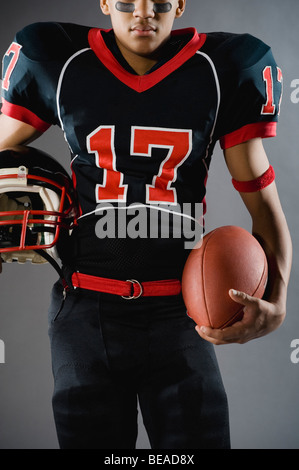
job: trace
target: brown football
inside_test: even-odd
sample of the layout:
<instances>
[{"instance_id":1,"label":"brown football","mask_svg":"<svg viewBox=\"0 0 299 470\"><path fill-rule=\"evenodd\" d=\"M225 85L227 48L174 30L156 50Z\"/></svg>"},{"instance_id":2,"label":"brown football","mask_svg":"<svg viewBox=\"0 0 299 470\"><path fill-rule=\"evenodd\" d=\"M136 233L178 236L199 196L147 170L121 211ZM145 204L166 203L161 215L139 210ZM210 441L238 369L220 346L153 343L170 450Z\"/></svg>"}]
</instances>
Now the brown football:
<instances>
[{"instance_id":1,"label":"brown football","mask_svg":"<svg viewBox=\"0 0 299 470\"><path fill-rule=\"evenodd\" d=\"M185 264L182 280L182 291L188 315L199 325L222 329L241 319L243 315L243 306L233 301L229 295L229 289L236 289L255 297L262 298L267 283L268 269L267 260L263 249L255 237L245 229L235 226L223 226L212 231L204 236L198 247L192 250Z\"/></svg>"}]
</instances>

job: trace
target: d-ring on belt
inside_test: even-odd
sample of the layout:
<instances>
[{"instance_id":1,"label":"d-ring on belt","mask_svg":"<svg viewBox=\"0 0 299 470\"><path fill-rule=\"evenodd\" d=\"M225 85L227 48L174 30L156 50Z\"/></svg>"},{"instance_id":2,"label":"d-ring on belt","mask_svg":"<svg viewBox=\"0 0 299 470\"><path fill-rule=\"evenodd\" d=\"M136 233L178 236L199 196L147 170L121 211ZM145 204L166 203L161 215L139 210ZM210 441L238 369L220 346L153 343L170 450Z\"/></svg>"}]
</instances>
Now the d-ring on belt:
<instances>
[{"instance_id":1,"label":"d-ring on belt","mask_svg":"<svg viewBox=\"0 0 299 470\"><path fill-rule=\"evenodd\" d=\"M181 285L180 281L176 279L153 281L140 282L134 279L125 281L98 277L77 272L74 272L71 276L73 287L96 291L111 294L122 296L126 300L137 299L142 296L166 296L179 295L181 291Z\"/></svg>"}]
</instances>

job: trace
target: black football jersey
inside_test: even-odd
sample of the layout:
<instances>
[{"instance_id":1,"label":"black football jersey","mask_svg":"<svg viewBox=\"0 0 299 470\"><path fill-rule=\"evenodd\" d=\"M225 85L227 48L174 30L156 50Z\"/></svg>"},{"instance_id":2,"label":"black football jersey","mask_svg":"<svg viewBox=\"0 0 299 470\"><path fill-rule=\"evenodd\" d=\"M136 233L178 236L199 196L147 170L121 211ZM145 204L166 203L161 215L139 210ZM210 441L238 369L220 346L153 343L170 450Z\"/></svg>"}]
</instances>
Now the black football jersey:
<instances>
[{"instance_id":1,"label":"black football jersey","mask_svg":"<svg viewBox=\"0 0 299 470\"><path fill-rule=\"evenodd\" d=\"M161 60L144 76L137 75L125 61L117 47L113 31L71 24L53 23L36 23L25 28L17 34L3 59L2 112L31 125L43 133L53 124L61 127L71 152L71 168L80 208L78 225L73 234L74 254L72 261L75 269L88 273L118 278L159 279L180 276L188 251L185 246L183 237L115 236L101 237L95 227L104 229L107 215L111 208L129 215L124 224L134 223L134 205L147 211L161 214L175 208L191 207L189 217L196 218L196 208L199 203L205 207L206 184L211 157L217 140L223 149L239 144L255 137L269 137L275 135L282 91L282 73L276 64L269 46L249 34L216 33L200 34L193 28L173 31L171 38L161 53Z\"/></svg>"}]
</instances>

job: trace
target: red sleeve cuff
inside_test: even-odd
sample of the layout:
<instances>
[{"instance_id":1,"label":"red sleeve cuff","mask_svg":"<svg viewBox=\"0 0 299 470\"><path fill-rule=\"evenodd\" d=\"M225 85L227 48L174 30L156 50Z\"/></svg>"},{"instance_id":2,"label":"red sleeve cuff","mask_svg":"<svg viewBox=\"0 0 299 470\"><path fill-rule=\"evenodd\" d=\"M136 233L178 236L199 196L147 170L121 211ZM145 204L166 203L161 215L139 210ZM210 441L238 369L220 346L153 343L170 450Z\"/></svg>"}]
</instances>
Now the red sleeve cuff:
<instances>
[{"instance_id":1,"label":"red sleeve cuff","mask_svg":"<svg viewBox=\"0 0 299 470\"><path fill-rule=\"evenodd\" d=\"M222 149L226 149L245 142L251 139L259 137L263 138L276 137L277 122L260 122L258 123L250 124L246 125L235 131L220 138L220 145Z\"/></svg>"},{"instance_id":2,"label":"red sleeve cuff","mask_svg":"<svg viewBox=\"0 0 299 470\"><path fill-rule=\"evenodd\" d=\"M52 125L40 119L39 117L29 110L21 106L10 103L2 98L2 104L1 113L30 125L40 132L43 133Z\"/></svg>"}]
</instances>

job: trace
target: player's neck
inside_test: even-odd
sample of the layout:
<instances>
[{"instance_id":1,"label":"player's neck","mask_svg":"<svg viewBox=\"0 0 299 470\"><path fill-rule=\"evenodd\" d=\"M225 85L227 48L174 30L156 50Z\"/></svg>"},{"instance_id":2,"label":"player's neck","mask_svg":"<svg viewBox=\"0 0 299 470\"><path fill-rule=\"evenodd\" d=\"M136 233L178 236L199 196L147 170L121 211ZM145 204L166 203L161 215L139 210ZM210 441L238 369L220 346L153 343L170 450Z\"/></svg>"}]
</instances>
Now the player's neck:
<instances>
[{"instance_id":1,"label":"player's neck","mask_svg":"<svg viewBox=\"0 0 299 470\"><path fill-rule=\"evenodd\" d=\"M131 57L127 57L124 53L124 57L128 63L137 74L141 76L146 74L149 70L151 70L154 65L158 62L156 59L152 59L140 57L141 58Z\"/></svg>"},{"instance_id":2,"label":"player's neck","mask_svg":"<svg viewBox=\"0 0 299 470\"><path fill-rule=\"evenodd\" d=\"M148 56L135 53L122 46L122 44L116 39L117 43L120 51L126 61L135 72L139 75L143 75L147 73L154 65L156 65L159 59L159 53L153 54Z\"/></svg>"}]
</instances>

